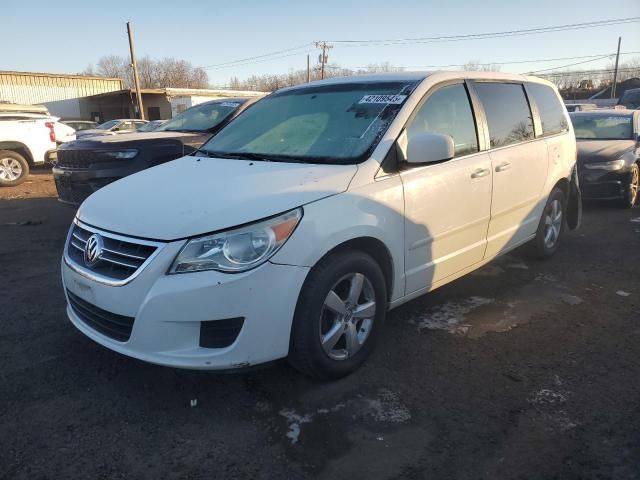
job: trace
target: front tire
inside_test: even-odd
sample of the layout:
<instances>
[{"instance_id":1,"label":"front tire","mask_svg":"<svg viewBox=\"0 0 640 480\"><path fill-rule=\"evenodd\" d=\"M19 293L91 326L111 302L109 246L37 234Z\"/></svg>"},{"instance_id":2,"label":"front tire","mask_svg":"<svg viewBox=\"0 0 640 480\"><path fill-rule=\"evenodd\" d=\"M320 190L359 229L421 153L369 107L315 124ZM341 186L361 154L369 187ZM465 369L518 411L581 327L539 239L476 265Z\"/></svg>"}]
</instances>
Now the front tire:
<instances>
[{"instance_id":1,"label":"front tire","mask_svg":"<svg viewBox=\"0 0 640 480\"><path fill-rule=\"evenodd\" d=\"M343 377L356 370L372 351L383 325L388 305L386 284L383 272L375 259L362 252L350 250L329 255L311 270L302 288L294 317L289 357L289 361L296 369L309 376L321 379L333 379Z\"/></svg>"},{"instance_id":2,"label":"front tire","mask_svg":"<svg viewBox=\"0 0 640 480\"><path fill-rule=\"evenodd\" d=\"M29 165L26 159L21 155L16 152L8 150L0 150L0 187L5 186L15 186L24 182L28 176L29 172Z\"/></svg>"},{"instance_id":3,"label":"front tire","mask_svg":"<svg viewBox=\"0 0 640 480\"><path fill-rule=\"evenodd\" d=\"M637 204L640 187L640 168L638 164L634 163L631 168L628 185L625 187L625 191L624 198L621 200L620 205L623 208L632 208Z\"/></svg>"},{"instance_id":4,"label":"front tire","mask_svg":"<svg viewBox=\"0 0 640 480\"><path fill-rule=\"evenodd\" d=\"M556 187L551 193L544 208L538 227L534 241L535 251L538 258L543 259L549 258L556 252L560 244L561 237L565 230L566 222L566 197L564 193L561 189Z\"/></svg>"}]
</instances>

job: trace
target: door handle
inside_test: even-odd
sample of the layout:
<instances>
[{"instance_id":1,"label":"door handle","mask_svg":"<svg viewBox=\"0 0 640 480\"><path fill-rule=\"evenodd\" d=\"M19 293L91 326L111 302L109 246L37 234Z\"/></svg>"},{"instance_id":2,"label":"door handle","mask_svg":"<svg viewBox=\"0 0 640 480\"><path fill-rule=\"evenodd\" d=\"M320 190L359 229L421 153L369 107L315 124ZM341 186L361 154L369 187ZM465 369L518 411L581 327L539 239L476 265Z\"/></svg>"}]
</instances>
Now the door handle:
<instances>
[{"instance_id":1,"label":"door handle","mask_svg":"<svg viewBox=\"0 0 640 480\"><path fill-rule=\"evenodd\" d=\"M476 170L471 174L471 178L474 179L484 177L488 175L489 175L490 171L489 169L480 168Z\"/></svg>"},{"instance_id":2,"label":"door handle","mask_svg":"<svg viewBox=\"0 0 640 480\"><path fill-rule=\"evenodd\" d=\"M511 165L509 162L503 162L495 168L495 171L498 172L502 172L509 169Z\"/></svg>"}]
</instances>

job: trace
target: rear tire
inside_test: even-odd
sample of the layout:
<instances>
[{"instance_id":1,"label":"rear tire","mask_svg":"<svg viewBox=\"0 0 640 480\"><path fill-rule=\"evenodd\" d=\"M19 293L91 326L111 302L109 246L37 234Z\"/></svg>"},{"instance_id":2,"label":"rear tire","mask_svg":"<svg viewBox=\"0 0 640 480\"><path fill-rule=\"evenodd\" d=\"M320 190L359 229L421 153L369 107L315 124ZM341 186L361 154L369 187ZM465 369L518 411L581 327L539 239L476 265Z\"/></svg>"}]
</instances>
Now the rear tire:
<instances>
[{"instance_id":1,"label":"rear tire","mask_svg":"<svg viewBox=\"0 0 640 480\"><path fill-rule=\"evenodd\" d=\"M634 163L631 168L629 179L629 183L626 185L625 190L624 198L620 202L620 206L623 208L633 208L637 204L638 200L639 193L640 187L640 168L638 164Z\"/></svg>"},{"instance_id":2,"label":"rear tire","mask_svg":"<svg viewBox=\"0 0 640 480\"><path fill-rule=\"evenodd\" d=\"M566 198L565 194L561 189L556 187L551 193L544 208L538 227L534 241L535 252L537 257L541 259L545 259L551 257L557 250L560 244L561 238L566 226Z\"/></svg>"},{"instance_id":3,"label":"rear tire","mask_svg":"<svg viewBox=\"0 0 640 480\"><path fill-rule=\"evenodd\" d=\"M29 165L26 159L21 155L16 152L8 150L0 150L0 187L16 186L24 182L29 174Z\"/></svg>"},{"instance_id":4,"label":"rear tire","mask_svg":"<svg viewBox=\"0 0 640 480\"><path fill-rule=\"evenodd\" d=\"M385 278L380 266L371 256L359 251L350 250L329 255L311 270L302 288L294 316L288 360L293 367L305 374L320 379L333 379L345 376L359 368L373 349L383 325L388 305Z\"/></svg>"}]
</instances>

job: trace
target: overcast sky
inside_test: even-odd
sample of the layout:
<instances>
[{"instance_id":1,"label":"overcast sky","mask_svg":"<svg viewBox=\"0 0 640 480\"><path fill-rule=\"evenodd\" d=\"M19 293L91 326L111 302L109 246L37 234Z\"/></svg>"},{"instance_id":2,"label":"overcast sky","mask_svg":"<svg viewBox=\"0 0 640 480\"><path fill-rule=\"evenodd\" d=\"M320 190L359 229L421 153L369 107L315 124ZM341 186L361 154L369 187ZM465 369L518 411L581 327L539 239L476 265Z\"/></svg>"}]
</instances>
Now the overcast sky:
<instances>
[{"instance_id":1,"label":"overcast sky","mask_svg":"<svg viewBox=\"0 0 640 480\"><path fill-rule=\"evenodd\" d=\"M640 16L640 0L616 0L614 9L605 8L608 3L580 0L498 1L366 0L362 1L326 0L316 2L277 0L251 1L111 1L107 2L77 1L2 0L1 14L0 70L10 70L67 73L80 72L104 54L128 55L126 21L133 21L138 56L173 57L189 60L194 66L206 66L298 47L269 60L222 68L207 68L211 85L226 85L231 76L245 78L251 74L284 73L291 69L306 68L306 54L311 53L312 64L317 61L318 51L308 44L316 40L387 39L494 32L618 18ZM467 61L504 62L605 54L616 51L617 36L623 36L622 52L640 51L640 22L589 29L492 39L421 44L352 46L337 43L330 53L330 61L346 67L355 67L384 62L399 66L462 64ZM582 60L560 60L501 66L502 71L523 72L564 65ZM607 65L608 59L583 64L575 68L599 68ZM640 53L622 58L640 57ZM590 2L602 7L589 7Z\"/></svg>"}]
</instances>

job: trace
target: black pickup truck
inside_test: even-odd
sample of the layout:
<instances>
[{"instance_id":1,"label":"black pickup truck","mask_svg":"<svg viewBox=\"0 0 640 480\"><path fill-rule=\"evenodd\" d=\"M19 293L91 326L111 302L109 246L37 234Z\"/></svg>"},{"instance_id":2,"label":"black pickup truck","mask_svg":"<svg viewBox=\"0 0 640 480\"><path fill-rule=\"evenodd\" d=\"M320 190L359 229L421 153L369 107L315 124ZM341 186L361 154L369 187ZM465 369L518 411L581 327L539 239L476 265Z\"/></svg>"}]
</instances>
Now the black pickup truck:
<instances>
[{"instance_id":1,"label":"black pickup truck","mask_svg":"<svg viewBox=\"0 0 640 480\"><path fill-rule=\"evenodd\" d=\"M62 145L57 152L57 164L52 168L59 200L69 204L78 205L95 191L116 180L140 171L187 155L199 147L244 110L257 101L260 97L250 98L229 98L202 103L186 110L154 131L108 136L87 137Z\"/></svg>"}]
</instances>

